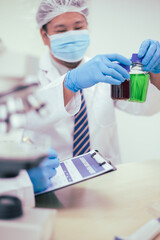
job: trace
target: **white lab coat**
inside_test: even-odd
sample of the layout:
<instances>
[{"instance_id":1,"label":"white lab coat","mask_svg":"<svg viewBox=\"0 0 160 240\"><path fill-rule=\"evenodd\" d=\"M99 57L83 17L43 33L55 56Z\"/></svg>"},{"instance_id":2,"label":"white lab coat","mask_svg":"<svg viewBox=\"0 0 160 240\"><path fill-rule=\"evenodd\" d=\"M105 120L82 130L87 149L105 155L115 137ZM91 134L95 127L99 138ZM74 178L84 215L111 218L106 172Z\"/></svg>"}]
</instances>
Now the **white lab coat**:
<instances>
[{"instance_id":1,"label":"white lab coat","mask_svg":"<svg viewBox=\"0 0 160 240\"><path fill-rule=\"evenodd\" d=\"M60 160L67 158L72 157L73 132L74 124L74 120L73 116L80 110L80 95L78 91L66 108L64 107L63 90L63 81L65 77L65 74L69 69L57 63L51 59L49 52L41 59L40 65L39 80L41 84L41 88L39 92L40 96L45 100L48 105L50 113L45 119L41 118L33 113L29 113L27 121L27 127L49 135L52 139L52 146L58 153ZM160 111L160 91L155 86L150 83L148 90L147 99L145 103L139 103L124 101L113 101L110 96L110 84L100 83L87 89L83 90L88 112L88 116L90 135L91 149L98 149L103 156L108 159L114 164L117 164L121 162L119 147L118 145L117 130L115 115L115 107L132 114L141 115L151 115ZM85 57L82 64L90 59Z\"/></svg>"},{"instance_id":2,"label":"white lab coat","mask_svg":"<svg viewBox=\"0 0 160 240\"><path fill-rule=\"evenodd\" d=\"M72 157L73 131L74 125L73 116L80 110L80 95L78 91L66 108L64 107L63 90L63 81L65 77L65 73L69 70L67 68L52 61L48 52L42 59L40 65L39 80L41 84L41 88L38 92L42 99L46 101L50 112L46 118L42 118L33 112L29 113L27 119L27 128L36 130L40 133L44 133L50 135L52 140L51 146L58 152L59 157L61 160L65 158ZM149 85L146 103L137 103L125 101L113 101L110 96L110 84L100 83L92 87L83 90L87 108L90 133L91 149L97 149L101 152L103 156L110 160L113 164L117 164L121 162L117 136L117 131L115 115L115 107L132 114L141 115L151 115L160 111L160 91L150 83ZM25 171L23 171L18 178L5 180L6 179L0 179L0 184L1 188L0 195L7 194L15 195L21 198L25 206L34 207L34 196L33 187L29 177ZM85 57L82 64L89 59ZM33 141L39 141L37 134L37 138Z\"/></svg>"}]
</instances>

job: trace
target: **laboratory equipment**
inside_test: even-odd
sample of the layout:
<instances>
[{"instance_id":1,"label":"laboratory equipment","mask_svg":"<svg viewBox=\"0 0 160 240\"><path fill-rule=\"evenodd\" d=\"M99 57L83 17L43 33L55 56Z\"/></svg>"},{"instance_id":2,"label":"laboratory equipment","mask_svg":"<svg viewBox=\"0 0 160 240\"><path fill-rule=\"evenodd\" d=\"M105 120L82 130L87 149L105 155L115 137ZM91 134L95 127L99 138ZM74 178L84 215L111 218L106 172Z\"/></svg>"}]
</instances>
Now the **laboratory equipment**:
<instances>
[{"instance_id":1,"label":"laboratory equipment","mask_svg":"<svg viewBox=\"0 0 160 240\"><path fill-rule=\"evenodd\" d=\"M7 50L1 39L0 42L0 107L0 130L1 136L4 134L10 135L9 134L13 129L17 129L25 127L25 118L26 114L30 111L34 111L38 114L44 116L47 112L45 103L36 95L36 91L39 87L39 83L37 77L38 58L33 57L15 53L11 51ZM38 146L9 141L5 139L5 141L1 141L0 146L0 177L13 177L17 175L20 169L26 169L37 166L48 154L48 146L42 148Z\"/></svg>"},{"instance_id":2,"label":"laboratory equipment","mask_svg":"<svg viewBox=\"0 0 160 240\"><path fill-rule=\"evenodd\" d=\"M130 99L131 95L131 84L130 79L124 79L126 80L119 85L111 85L111 98L115 100L126 100ZM121 66L129 72L130 72L130 66L125 65L121 64L118 64Z\"/></svg>"},{"instance_id":3,"label":"laboratory equipment","mask_svg":"<svg viewBox=\"0 0 160 240\"><path fill-rule=\"evenodd\" d=\"M140 102L142 103L146 101L147 92L148 88L149 76L148 72L144 71L143 65L142 62L142 58L140 58L139 59L138 54L133 53L135 54L132 54L132 58L131 60L132 62L130 74L131 86L131 96L130 101Z\"/></svg>"},{"instance_id":4,"label":"laboratory equipment","mask_svg":"<svg viewBox=\"0 0 160 240\"><path fill-rule=\"evenodd\" d=\"M19 240L23 239L26 240L30 239L34 240L38 240L42 239L49 240L53 230L53 222L55 218L55 210L50 211L39 209L32 209L34 198L31 202L32 206L26 206L25 199L29 198L28 194L32 192L23 184L24 177L22 169L27 169L38 166L42 160L48 157L48 149L51 144L47 145L48 141L45 141L46 145L42 146L7 140L7 136L15 129L23 128L25 125L25 117L28 112L34 111L44 117L47 112L46 104L40 99L36 93L38 89L39 85L36 72L38 64L38 59L34 57L15 53L7 50L0 39L0 126L1 138L3 134L6 136L5 141L1 139L0 144L0 185L1 183L0 192L0 239L3 240L15 239ZM18 192L18 189L14 190L10 185L17 177L21 180L14 183L19 183L19 188L25 188L23 192ZM50 229L46 224L50 218Z\"/></svg>"},{"instance_id":5,"label":"laboratory equipment","mask_svg":"<svg viewBox=\"0 0 160 240\"><path fill-rule=\"evenodd\" d=\"M54 228L55 222L55 218L56 210L50 209L44 209L40 208L30 209L32 208L26 209L26 207L23 211L23 215L16 218L10 219L0 220L0 239L3 240L9 240L13 239L20 240L51 240L53 235ZM7 206L9 209L13 209L13 197L4 196L4 198L0 197L0 203L3 208ZM2 202L3 199L3 204Z\"/></svg>"},{"instance_id":6,"label":"laboratory equipment","mask_svg":"<svg viewBox=\"0 0 160 240\"><path fill-rule=\"evenodd\" d=\"M3 133L9 132L13 129L23 127L25 126L25 114L31 110L36 112L41 115L45 115L45 109L46 105L45 104L36 93L37 88L38 90L39 83L37 77L38 59L34 57L15 53L6 49L3 45L2 41L0 41L0 132Z\"/></svg>"}]
</instances>

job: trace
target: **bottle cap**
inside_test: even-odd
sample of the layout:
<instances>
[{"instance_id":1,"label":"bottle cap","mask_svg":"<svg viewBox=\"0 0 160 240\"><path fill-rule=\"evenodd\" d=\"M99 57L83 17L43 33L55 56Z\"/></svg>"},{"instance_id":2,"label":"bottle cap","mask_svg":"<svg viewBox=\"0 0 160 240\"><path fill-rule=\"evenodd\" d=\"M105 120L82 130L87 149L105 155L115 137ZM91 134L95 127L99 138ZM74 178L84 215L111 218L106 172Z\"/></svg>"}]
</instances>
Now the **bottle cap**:
<instances>
[{"instance_id":1,"label":"bottle cap","mask_svg":"<svg viewBox=\"0 0 160 240\"><path fill-rule=\"evenodd\" d=\"M118 64L128 71L129 73L130 71L130 66L119 63Z\"/></svg>"},{"instance_id":2,"label":"bottle cap","mask_svg":"<svg viewBox=\"0 0 160 240\"><path fill-rule=\"evenodd\" d=\"M142 58L139 58L137 53L133 53L132 56L131 61L134 63L142 63Z\"/></svg>"}]
</instances>

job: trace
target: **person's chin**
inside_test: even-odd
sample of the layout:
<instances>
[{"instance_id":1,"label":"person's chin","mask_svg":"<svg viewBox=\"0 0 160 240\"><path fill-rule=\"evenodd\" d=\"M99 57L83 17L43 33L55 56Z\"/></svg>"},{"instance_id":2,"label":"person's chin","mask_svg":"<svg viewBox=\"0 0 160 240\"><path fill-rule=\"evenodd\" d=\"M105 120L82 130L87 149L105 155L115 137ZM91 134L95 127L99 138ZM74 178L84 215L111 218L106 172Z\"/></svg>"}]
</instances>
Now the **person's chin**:
<instances>
[{"instance_id":1,"label":"person's chin","mask_svg":"<svg viewBox=\"0 0 160 240\"><path fill-rule=\"evenodd\" d=\"M81 62L83 59L83 57L81 60L73 62L68 62L57 58L52 54L51 54L54 60L59 63L67 67L72 69L73 68L77 67Z\"/></svg>"}]
</instances>

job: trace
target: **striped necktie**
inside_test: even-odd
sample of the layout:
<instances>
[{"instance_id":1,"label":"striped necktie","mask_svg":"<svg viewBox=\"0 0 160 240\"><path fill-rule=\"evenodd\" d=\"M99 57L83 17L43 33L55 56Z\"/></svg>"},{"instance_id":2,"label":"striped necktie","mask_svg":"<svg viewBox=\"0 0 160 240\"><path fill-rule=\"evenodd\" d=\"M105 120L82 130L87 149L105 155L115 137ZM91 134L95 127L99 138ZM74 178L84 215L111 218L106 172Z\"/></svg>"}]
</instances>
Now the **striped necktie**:
<instances>
[{"instance_id":1,"label":"striped necktie","mask_svg":"<svg viewBox=\"0 0 160 240\"><path fill-rule=\"evenodd\" d=\"M74 126L73 143L73 157L77 156L81 154L88 153L86 152L90 151L90 144L89 129L88 122L87 111L85 101L82 90L80 90L81 98L81 106L80 110L74 117Z\"/></svg>"}]
</instances>

